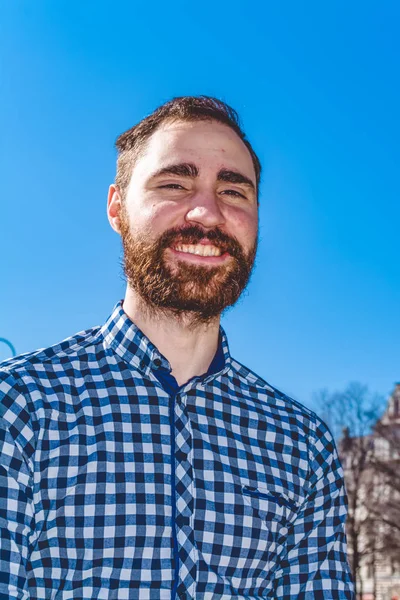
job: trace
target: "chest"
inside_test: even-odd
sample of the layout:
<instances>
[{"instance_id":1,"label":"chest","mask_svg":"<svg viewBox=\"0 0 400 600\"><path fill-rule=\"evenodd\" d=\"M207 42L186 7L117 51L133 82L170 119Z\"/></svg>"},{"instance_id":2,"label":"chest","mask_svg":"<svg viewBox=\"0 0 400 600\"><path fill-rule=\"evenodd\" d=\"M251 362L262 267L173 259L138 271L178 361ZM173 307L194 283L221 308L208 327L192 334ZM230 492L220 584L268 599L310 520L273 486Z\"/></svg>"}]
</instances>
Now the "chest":
<instances>
[{"instance_id":1,"label":"chest","mask_svg":"<svg viewBox=\"0 0 400 600\"><path fill-rule=\"evenodd\" d=\"M254 585L259 573L277 568L287 534L300 509L307 470L306 448L282 421L266 414L244 399L193 390L187 394L168 395L135 388L124 396L101 398L92 395L68 413L54 406L42 412L36 461L34 497L38 522L35 548L45 550L53 539L69 539L80 564L92 565L94 560L106 561L105 546L109 545L114 556L119 554L126 570L133 569L136 556L150 546L159 561L179 552L196 566L200 587L202 578L209 580L209 572L230 581L236 590Z\"/></svg>"}]
</instances>

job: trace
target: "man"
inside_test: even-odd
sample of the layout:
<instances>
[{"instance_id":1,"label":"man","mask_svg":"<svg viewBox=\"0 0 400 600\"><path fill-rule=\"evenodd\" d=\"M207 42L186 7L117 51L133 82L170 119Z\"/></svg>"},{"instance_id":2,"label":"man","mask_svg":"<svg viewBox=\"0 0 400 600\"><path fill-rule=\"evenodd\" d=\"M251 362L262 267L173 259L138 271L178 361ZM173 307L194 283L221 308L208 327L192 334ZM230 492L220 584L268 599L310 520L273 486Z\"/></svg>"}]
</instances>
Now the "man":
<instances>
[{"instance_id":1,"label":"man","mask_svg":"<svg viewBox=\"0 0 400 600\"><path fill-rule=\"evenodd\" d=\"M1 511L0 598L109 599L352 599L353 591L347 560L344 527L346 503L342 471L330 433L316 415L282 394L230 356L226 336L219 323L222 310L235 303L248 282L256 252L260 163L239 125L234 109L210 97L182 97L168 102L117 139L118 159L116 179L108 194L108 219L122 238L127 286L125 300L118 303L105 324L76 335L55 346L20 356L2 364L0 391L2 445L0 507Z\"/></svg>"}]
</instances>

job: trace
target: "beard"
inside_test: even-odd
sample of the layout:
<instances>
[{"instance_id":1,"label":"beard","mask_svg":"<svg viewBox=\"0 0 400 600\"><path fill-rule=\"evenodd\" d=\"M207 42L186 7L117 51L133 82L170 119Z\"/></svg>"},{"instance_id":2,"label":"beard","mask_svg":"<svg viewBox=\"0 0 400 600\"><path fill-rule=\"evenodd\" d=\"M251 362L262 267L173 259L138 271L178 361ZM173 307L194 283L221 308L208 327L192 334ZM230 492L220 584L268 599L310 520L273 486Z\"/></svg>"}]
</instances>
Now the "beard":
<instances>
[{"instance_id":1,"label":"beard","mask_svg":"<svg viewBox=\"0 0 400 600\"><path fill-rule=\"evenodd\" d=\"M170 229L164 232L158 239L149 241L141 234L132 235L127 216L124 210L121 215L121 234L124 254L123 259L123 267L126 278L131 288L136 291L142 301L143 306L154 315L160 312L173 313L175 317L183 318L193 325L203 324L212 321L227 308L235 304L248 284L254 264L257 246L257 239L251 249L246 253L236 239L224 233L218 228L206 232L196 225ZM230 253L230 259L225 264L216 266L205 266L190 264L178 260L170 265L165 259L166 249L178 244L196 244L205 239L221 250L221 254L225 252Z\"/></svg>"}]
</instances>

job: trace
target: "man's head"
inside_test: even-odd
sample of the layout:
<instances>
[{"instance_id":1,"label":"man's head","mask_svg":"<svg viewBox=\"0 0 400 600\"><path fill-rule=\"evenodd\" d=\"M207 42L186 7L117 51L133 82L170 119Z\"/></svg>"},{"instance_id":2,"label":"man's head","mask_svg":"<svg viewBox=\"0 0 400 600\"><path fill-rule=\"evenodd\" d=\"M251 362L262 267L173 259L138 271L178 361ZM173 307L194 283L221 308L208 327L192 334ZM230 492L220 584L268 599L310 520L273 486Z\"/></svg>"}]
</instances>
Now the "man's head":
<instances>
[{"instance_id":1,"label":"man's head","mask_svg":"<svg viewBox=\"0 0 400 600\"><path fill-rule=\"evenodd\" d=\"M177 98L158 108L155 112L118 138L116 145L119 152L115 185L110 186L108 209L109 220L113 228L121 234L124 248L124 265L128 283L140 296L150 309L170 310L177 314L188 313L194 322L208 321L219 314L223 309L235 303L248 282L256 251L258 215L258 190L261 168L257 157L239 126L236 112L219 100L202 96Z\"/></svg>"}]
</instances>

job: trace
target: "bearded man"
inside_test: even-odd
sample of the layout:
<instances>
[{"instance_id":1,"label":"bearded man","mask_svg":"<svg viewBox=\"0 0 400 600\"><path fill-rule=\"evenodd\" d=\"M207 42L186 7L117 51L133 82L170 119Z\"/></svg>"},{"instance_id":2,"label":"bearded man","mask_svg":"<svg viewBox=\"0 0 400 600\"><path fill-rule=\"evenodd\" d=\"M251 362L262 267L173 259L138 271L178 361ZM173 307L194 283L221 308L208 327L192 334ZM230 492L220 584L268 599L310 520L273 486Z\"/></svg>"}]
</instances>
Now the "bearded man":
<instances>
[{"instance_id":1,"label":"bearded man","mask_svg":"<svg viewBox=\"0 0 400 600\"><path fill-rule=\"evenodd\" d=\"M353 599L353 589L347 561L345 532L346 502L342 471L331 435L316 415L274 388L230 356L226 335L220 325L221 311L235 303L248 282L256 254L260 163L239 124L236 112L218 99L201 96L174 98L118 138L117 174L108 196L108 217L112 228L122 236L127 287L124 300L117 303L105 324L77 334L50 348L26 354L3 363L0 370L1 443L0 544L0 598L109 599Z\"/></svg>"}]
</instances>

